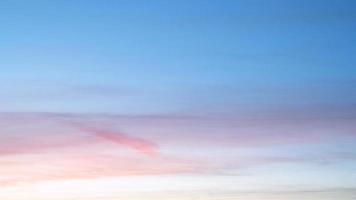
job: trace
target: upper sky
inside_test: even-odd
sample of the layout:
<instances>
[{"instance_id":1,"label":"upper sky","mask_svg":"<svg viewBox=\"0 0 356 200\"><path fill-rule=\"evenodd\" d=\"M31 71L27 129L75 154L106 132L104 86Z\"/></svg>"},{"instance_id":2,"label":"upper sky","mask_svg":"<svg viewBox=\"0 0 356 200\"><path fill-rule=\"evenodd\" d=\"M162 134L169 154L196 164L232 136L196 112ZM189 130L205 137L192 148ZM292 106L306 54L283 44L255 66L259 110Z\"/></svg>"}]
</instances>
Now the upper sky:
<instances>
[{"instance_id":1,"label":"upper sky","mask_svg":"<svg viewBox=\"0 0 356 200\"><path fill-rule=\"evenodd\" d=\"M86 199L125 198L129 200L147 198L184 200L196 195L207 200L237 198L256 200L262 196L274 199L353 199L356 195L356 69L356 1L340 0L230 0L179 0L175 1L97 0L56 1L46 0L2 0L0 4L0 200L23 200L22 194L28 198L69 200L75 197ZM82 188L72 189L78 180ZM207 190L214 192L210 197L204 196Z\"/></svg>"}]
</instances>

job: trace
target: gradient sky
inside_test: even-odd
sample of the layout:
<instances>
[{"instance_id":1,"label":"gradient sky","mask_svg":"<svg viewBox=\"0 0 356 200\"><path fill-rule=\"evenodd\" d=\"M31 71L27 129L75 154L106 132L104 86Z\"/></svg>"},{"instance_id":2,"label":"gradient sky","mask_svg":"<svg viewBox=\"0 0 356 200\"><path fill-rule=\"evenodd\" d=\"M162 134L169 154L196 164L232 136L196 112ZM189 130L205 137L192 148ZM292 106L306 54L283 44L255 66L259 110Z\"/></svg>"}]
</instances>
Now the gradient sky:
<instances>
[{"instance_id":1,"label":"gradient sky","mask_svg":"<svg viewBox=\"0 0 356 200\"><path fill-rule=\"evenodd\" d=\"M127 200L189 200L193 199L216 200L234 199L253 200L267 199L280 200L353 200L356 196L356 2L344 0L248 0L163 1L80 0L70 1L32 0L2 0L0 4L0 200L7 200Z\"/></svg>"}]
</instances>

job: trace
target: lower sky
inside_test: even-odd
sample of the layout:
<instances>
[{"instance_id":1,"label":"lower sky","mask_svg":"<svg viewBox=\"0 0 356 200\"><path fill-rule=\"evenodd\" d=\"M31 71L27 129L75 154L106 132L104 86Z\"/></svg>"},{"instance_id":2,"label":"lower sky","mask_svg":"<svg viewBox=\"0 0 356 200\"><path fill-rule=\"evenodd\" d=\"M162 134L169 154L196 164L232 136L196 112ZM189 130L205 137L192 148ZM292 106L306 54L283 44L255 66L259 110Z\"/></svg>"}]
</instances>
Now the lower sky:
<instances>
[{"instance_id":1,"label":"lower sky","mask_svg":"<svg viewBox=\"0 0 356 200\"><path fill-rule=\"evenodd\" d=\"M5 0L0 3L0 199L5 200L193 200L225 200L230 199L253 200L335 200L356 200L356 79L356 2L346 0L268 0L264 1L214 0L197 1L85 0L68 1L32 0Z\"/></svg>"}]
</instances>

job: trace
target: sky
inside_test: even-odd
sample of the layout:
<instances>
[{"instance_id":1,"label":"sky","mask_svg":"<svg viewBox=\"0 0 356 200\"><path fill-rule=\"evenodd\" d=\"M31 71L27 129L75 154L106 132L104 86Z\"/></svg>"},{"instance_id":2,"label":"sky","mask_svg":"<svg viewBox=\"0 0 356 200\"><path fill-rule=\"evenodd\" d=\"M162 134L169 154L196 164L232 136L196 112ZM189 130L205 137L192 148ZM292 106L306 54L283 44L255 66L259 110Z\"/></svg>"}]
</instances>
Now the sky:
<instances>
[{"instance_id":1,"label":"sky","mask_svg":"<svg viewBox=\"0 0 356 200\"><path fill-rule=\"evenodd\" d=\"M2 0L0 4L0 200L143 200L189 200L193 199L216 200L238 199L249 200L335 200L351 200L356 198L356 31L356 2L349 0L249 0L198 0L194 1L97 0L54 1L46 0Z\"/></svg>"}]
</instances>

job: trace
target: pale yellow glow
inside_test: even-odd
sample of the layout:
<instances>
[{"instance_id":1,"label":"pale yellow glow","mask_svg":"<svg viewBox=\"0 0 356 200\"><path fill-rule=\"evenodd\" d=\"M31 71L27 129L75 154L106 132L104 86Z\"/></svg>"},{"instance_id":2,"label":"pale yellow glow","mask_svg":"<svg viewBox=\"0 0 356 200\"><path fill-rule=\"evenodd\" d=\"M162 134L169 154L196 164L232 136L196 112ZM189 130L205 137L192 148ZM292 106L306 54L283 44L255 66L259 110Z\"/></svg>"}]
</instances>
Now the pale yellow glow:
<instances>
[{"instance_id":1,"label":"pale yellow glow","mask_svg":"<svg viewBox=\"0 0 356 200\"><path fill-rule=\"evenodd\" d=\"M342 197L346 200L354 198L352 191L303 192L290 190L282 191L278 191L274 189L264 190L257 184L252 182L247 178L242 177L238 179L235 177L213 176L201 176L178 175L174 176L142 176L107 178L79 180L47 181L35 183L27 183L4 187L0 188L0 199L3 200L96 200L115 200L119 199L130 200L189 200L195 199L200 200L224 200L231 199L258 200L262 199L285 200L296 200L302 197L306 200L330 200L334 197Z\"/></svg>"}]
</instances>

